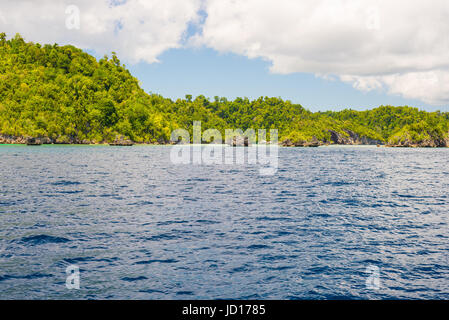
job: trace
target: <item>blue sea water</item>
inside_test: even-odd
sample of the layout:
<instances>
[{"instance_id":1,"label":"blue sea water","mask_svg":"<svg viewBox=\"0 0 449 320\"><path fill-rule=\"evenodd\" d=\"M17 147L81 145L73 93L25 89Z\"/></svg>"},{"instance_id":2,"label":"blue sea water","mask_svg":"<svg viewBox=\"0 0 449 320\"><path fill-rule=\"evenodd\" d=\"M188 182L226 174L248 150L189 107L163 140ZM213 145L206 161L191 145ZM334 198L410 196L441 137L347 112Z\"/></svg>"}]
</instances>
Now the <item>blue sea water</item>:
<instances>
[{"instance_id":1,"label":"blue sea water","mask_svg":"<svg viewBox=\"0 0 449 320\"><path fill-rule=\"evenodd\" d=\"M0 299L409 299L449 299L449 149L400 149L361 147L285 148L279 149L279 169L274 176L260 176L258 167L247 165L172 165L169 146L108 147L104 146L0 146ZM66 268L71 265L80 267L80 290L66 289ZM366 286L370 268L377 268L379 275L378 287Z\"/></svg>"}]
</instances>

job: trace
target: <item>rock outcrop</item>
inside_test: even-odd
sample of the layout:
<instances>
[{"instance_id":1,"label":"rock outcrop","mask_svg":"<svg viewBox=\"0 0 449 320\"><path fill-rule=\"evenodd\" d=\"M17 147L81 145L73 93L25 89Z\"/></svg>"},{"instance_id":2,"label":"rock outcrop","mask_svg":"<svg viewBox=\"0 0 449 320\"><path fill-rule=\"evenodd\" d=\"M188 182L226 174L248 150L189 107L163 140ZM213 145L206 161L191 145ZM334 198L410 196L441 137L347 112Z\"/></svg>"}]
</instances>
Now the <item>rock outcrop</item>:
<instances>
[{"instance_id":1,"label":"rock outcrop","mask_svg":"<svg viewBox=\"0 0 449 320\"><path fill-rule=\"evenodd\" d=\"M26 139L26 144L29 145L36 146L41 145L43 144L41 139L39 138L38 138L31 137Z\"/></svg>"},{"instance_id":2,"label":"rock outcrop","mask_svg":"<svg viewBox=\"0 0 449 320\"><path fill-rule=\"evenodd\" d=\"M228 144L234 147L241 146L247 147L251 145L250 140L248 137L244 136L234 136L231 141L228 142Z\"/></svg>"},{"instance_id":3,"label":"rock outcrop","mask_svg":"<svg viewBox=\"0 0 449 320\"><path fill-rule=\"evenodd\" d=\"M331 139L332 143L336 144L347 145L380 145L385 144L381 141L377 140L368 138L364 136L360 136L356 133L350 130L345 129L344 131L347 133L347 136L337 132L333 130L328 130L331 135Z\"/></svg>"},{"instance_id":4,"label":"rock outcrop","mask_svg":"<svg viewBox=\"0 0 449 320\"><path fill-rule=\"evenodd\" d=\"M16 136L0 134L0 144L27 144L31 145L48 144L89 144L92 142L88 140L84 140L80 141L67 138L60 138L52 139L48 137L30 137Z\"/></svg>"},{"instance_id":5,"label":"rock outcrop","mask_svg":"<svg viewBox=\"0 0 449 320\"><path fill-rule=\"evenodd\" d=\"M315 137L313 137L312 140L308 141L302 141L304 140L292 142L290 139L285 139L287 140L282 141L281 145L285 147L320 147L318 146L325 144L321 141L320 141Z\"/></svg>"},{"instance_id":6,"label":"rock outcrop","mask_svg":"<svg viewBox=\"0 0 449 320\"><path fill-rule=\"evenodd\" d=\"M339 145L376 145L378 146L386 144L382 141L368 138L364 136L361 136L350 130L346 129L344 130L345 134L332 130L328 130L331 136L329 141L320 141L313 137L313 139L309 141L292 141L289 139L284 140L280 145L287 147L316 147L322 145L334 144ZM436 148L449 147L449 134L447 138L438 137L421 141L415 141L408 139L403 139L398 142L391 141L385 146L390 147L407 147Z\"/></svg>"},{"instance_id":7,"label":"rock outcrop","mask_svg":"<svg viewBox=\"0 0 449 320\"><path fill-rule=\"evenodd\" d=\"M438 148L449 147L449 139L442 139L426 140L418 142L405 139L404 141L400 141L394 144L387 144L388 147L396 147L427 148Z\"/></svg>"},{"instance_id":8,"label":"rock outcrop","mask_svg":"<svg viewBox=\"0 0 449 320\"><path fill-rule=\"evenodd\" d=\"M285 147L293 147L296 145L289 139L285 139L287 140L282 141L281 145Z\"/></svg>"},{"instance_id":9,"label":"rock outcrop","mask_svg":"<svg viewBox=\"0 0 449 320\"><path fill-rule=\"evenodd\" d=\"M327 145L331 143L339 145L381 145L385 144L382 141L368 138L364 136L360 136L356 133L350 130L346 129L344 131L346 134L341 133L333 130L329 130L330 136L330 141L321 141L314 137L309 141L296 141L294 142L289 139L287 139L282 142L282 146L289 147L317 147L321 145Z\"/></svg>"},{"instance_id":10,"label":"rock outcrop","mask_svg":"<svg viewBox=\"0 0 449 320\"><path fill-rule=\"evenodd\" d=\"M18 137L9 135L4 135L0 134L0 144L26 144L26 138L22 137Z\"/></svg>"},{"instance_id":11,"label":"rock outcrop","mask_svg":"<svg viewBox=\"0 0 449 320\"><path fill-rule=\"evenodd\" d=\"M133 141L129 140L130 139L125 139L125 137L121 136L120 137L116 137L116 138L113 142L109 143L109 145L114 146L132 146L134 144Z\"/></svg>"}]
</instances>

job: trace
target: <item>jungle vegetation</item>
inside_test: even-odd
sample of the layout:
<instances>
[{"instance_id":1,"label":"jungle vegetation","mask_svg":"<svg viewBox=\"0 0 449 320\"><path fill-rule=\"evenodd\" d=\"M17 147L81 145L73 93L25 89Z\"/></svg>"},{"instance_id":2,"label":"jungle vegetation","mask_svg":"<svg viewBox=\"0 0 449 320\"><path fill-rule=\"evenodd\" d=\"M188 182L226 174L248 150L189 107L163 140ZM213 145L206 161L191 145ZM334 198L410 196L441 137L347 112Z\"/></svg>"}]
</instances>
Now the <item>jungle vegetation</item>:
<instances>
[{"instance_id":1,"label":"jungle vegetation","mask_svg":"<svg viewBox=\"0 0 449 320\"><path fill-rule=\"evenodd\" d=\"M275 97L263 97L253 100L244 97L231 100L216 96L212 100L202 95L195 97L189 95L175 101L156 94L150 94L141 89L138 82L120 61L115 53L98 60L87 53L71 45L62 46L27 42L18 34L9 39L1 32L0 37L0 134L9 136L36 137L47 137L56 143L109 142L121 136L139 143L167 143L173 130L179 128L191 130L193 121L201 121L203 130L215 128L223 132L227 128L279 129L280 141L308 141L315 139L325 142L331 142L331 130L345 137L350 131L360 136L386 143L396 144L407 140L417 142L433 139L446 139L448 134L449 114L444 112L428 112L406 106L399 107L383 106L371 110L359 111L348 109L337 112L311 112L300 105Z\"/></svg>"}]
</instances>

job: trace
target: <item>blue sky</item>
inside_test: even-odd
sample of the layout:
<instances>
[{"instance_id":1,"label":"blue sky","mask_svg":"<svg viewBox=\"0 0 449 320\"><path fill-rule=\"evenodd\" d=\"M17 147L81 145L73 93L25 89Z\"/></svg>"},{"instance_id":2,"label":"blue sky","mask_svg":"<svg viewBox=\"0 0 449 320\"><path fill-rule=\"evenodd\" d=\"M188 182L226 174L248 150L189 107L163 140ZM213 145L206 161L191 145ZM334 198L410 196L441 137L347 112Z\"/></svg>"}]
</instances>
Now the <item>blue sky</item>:
<instances>
[{"instance_id":1,"label":"blue sky","mask_svg":"<svg viewBox=\"0 0 449 320\"><path fill-rule=\"evenodd\" d=\"M300 104L313 111L337 110L348 108L359 110L376 107L382 105L393 105L398 106L407 105L432 110L437 110L442 108L425 104L419 100L405 99L397 95L387 95L384 90L378 90L363 92L353 88L351 84L336 80L326 80L309 73L275 74L269 71L270 62L259 59L250 59L244 56L228 53L222 54L212 49L202 48L186 48L182 49L172 49L162 54L159 58L160 62L151 64L143 62L127 66L133 75L139 79L144 90L148 92L157 93L172 99L183 98L187 93L196 96L202 94L207 97L222 96L229 98L241 97L256 98L260 96L270 96L281 97Z\"/></svg>"}]
</instances>

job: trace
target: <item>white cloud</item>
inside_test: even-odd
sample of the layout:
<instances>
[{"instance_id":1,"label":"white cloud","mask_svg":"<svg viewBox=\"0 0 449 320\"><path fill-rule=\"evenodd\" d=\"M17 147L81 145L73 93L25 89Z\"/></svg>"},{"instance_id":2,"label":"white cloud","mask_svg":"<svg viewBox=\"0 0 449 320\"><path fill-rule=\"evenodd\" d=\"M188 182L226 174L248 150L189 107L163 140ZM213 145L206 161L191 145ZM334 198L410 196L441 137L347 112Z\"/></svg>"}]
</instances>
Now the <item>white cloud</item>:
<instances>
[{"instance_id":1,"label":"white cloud","mask_svg":"<svg viewBox=\"0 0 449 320\"><path fill-rule=\"evenodd\" d=\"M309 72L319 75L335 75L344 81L352 83L355 88L366 91L384 88L390 93L421 100L433 104L449 103L449 2L445 0L394 0L303 0L299 1L283 0L270 1L266 0L208 0L205 9L208 15L203 27L202 34L195 39L197 43L225 52L232 52L253 58L258 57L272 61L271 71L277 73Z\"/></svg>"},{"instance_id":2,"label":"white cloud","mask_svg":"<svg viewBox=\"0 0 449 320\"><path fill-rule=\"evenodd\" d=\"M200 0L129 0L125 1L99 0L63 0L59 1L49 0L31 1L1 0L0 5L0 30L11 36L18 32L27 40L43 43L73 44L86 49L91 49L101 53L117 52L120 58L133 62L144 61L151 63L156 62L159 55L167 49L180 47L189 23L194 22L198 17L198 11L201 4ZM66 27L66 19L70 17L66 12L68 5L76 5L80 11L80 29Z\"/></svg>"},{"instance_id":3,"label":"white cloud","mask_svg":"<svg viewBox=\"0 0 449 320\"><path fill-rule=\"evenodd\" d=\"M284 0L48 0L34 1L0 0L0 30L12 36L18 31L28 40L45 43L73 44L80 47L94 50L101 54L116 51L121 59L132 63L140 61L156 62L159 55L168 49L181 47L188 43L209 47L222 52L232 52L252 58L264 58L272 63L271 72L284 74L298 72L308 72L327 79L338 79L352 84L356 89L364 91L381 90L438 105L449 104L449 2L445 0ZM72 3L80 8L80 29L68 29L65 22L67 18L66 9ZM198 23L202 33L186 40L186 33L190 23ZM200 9L208 15L204 22L200 22Z\"/></svg>"},{"instance_id":4,"label":"white cloud","mask_svg":"<svg viewBox=\"0 0 449 320\"><path fill-rule=\"evenodd\" d=\"M412 99L417 99L432 105L444 105L449 103L449 72L445 70L433 70L435 71L412 72L408 72L379 76L357 76L343 75L339 78L345 82L351 83L354 88L363 91L368 91L380 89L386 89L389 94L400 95Z\"/></svg>"}]
</instances>

